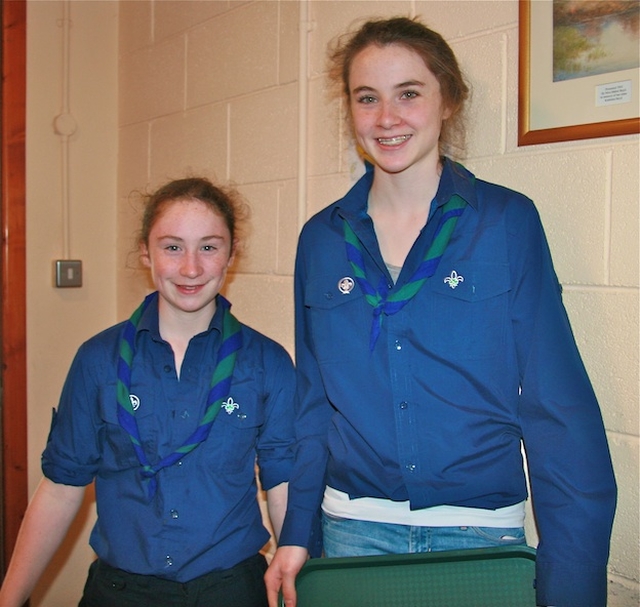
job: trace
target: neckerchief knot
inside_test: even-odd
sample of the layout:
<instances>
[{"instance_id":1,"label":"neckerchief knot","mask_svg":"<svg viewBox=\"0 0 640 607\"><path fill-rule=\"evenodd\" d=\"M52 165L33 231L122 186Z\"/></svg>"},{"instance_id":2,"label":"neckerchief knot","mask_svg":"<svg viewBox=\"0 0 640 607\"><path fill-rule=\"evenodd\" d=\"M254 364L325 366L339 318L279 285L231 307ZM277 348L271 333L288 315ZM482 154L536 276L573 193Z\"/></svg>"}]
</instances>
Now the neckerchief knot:
<instances>
[{"instance_id":1,"label":"neckerchief knot","mask_svg":"<svg viewBox=\"0 0 640 607\"><path fill-rule=\"evenodd\" d=\"M460 195L454 194L443 206L433 238L422 261L409 281L396 291L392 291L393 286L389 286L383 276L377 289L372 286L366 274L363 249L360 241L346 219L343 222L343 226L347 257L354 273L355 279L363 292L366 301L373 309L373 316L370 337L370 350L372 352L379 337L384 316L396 314L417 294L428 278L434 274L451 237L458 219L461 215L467 203Z\"/></svg>"}]
</instances>

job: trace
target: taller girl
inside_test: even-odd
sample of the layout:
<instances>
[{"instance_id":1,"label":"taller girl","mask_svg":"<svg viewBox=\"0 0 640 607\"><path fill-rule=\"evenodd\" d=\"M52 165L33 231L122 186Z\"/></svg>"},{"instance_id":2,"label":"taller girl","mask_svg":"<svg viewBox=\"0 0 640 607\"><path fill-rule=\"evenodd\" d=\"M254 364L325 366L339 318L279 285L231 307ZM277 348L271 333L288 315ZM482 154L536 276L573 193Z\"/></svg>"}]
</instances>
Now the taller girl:
<instances>
[{"instance_id":1,"label":"taller girl","mask_svg":"<svg viewBox=\"0 0 640 607\"><path fill-rule=\"evenodd\" d=\"M339 42L332 54L333 75L340 77L355 138L367 164L367 172L345 196L309 220L300 237L295 276L299 412L297 420L298 454L280 546L266 576L272 607L281 586L288 606L295 605L294 577L310 552L317 552L312 519L322 503L325 556L333 557L489 547L524 543L524 503L528 496L520 445L526 449L540 539L537 560L538 605L600 607L606 604L606 567L616 488L599 407L575 344L538 214L532 202L519 193L480 180L447 156L455 134L461 134L461 114L468 92L453 52L439 34L408 18L369 21Z\"/></svg>"}]
</instances>

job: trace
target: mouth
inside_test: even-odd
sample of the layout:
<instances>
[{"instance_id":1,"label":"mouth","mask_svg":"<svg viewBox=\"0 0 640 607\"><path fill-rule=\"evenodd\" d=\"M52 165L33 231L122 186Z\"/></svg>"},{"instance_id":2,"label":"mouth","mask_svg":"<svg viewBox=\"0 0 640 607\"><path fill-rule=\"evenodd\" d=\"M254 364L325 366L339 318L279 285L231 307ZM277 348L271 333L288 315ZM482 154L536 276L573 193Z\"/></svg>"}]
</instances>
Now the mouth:
<instances>
[{"instance_id":1,"label":"mouth","mask_svg":"<svg viewBox=\"0 0 640 607\"><path fill-rule=\"evenodd\" d=\"M375 139L382 145L389 146L397 146L402 144L410 139L412 135L401 135L392 137L384 138L380 138Z\"/></svg>"},{"instance_id":2,"label":"mouth","mask_svg":"<svg viewBox=\"0 0 640 607\"><path fill-rule=\"evenodd\" d=\"M184 293L194 293L198 292L201 288L201 285L176 285L179 290Z\"/></svg>"}]
</instances>

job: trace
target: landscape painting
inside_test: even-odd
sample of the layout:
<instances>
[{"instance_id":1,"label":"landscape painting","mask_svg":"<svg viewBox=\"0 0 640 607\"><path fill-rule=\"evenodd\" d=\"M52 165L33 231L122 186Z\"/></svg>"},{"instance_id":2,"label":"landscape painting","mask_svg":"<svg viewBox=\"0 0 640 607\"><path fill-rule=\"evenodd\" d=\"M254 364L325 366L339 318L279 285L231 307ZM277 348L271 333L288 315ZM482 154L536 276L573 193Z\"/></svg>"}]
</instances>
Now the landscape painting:
<instances>
[{"instance_id":1,"label":"landscape painting","mask_svg":"<svg viewBox=\"0 0 640 607\"><path fill-rule=\"evenodd\" d=\"M553 82L592 76L640 67L640 44L639 29L640 3L636 0L553 0Z\"/></svg>"}]
</instances>

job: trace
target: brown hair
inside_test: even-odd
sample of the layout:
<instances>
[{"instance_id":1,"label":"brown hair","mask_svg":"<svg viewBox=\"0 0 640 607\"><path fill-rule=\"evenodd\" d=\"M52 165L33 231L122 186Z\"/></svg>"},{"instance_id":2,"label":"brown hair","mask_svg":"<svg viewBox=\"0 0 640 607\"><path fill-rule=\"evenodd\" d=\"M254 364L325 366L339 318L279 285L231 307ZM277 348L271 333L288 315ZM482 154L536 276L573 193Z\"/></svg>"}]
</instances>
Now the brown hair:
<instances>
[{"instance_id":1,"label":"brown hair","mask_svg":"<svg viewBox=\"0 0 640 607\"><path fill-rule=\"evenodd\" d=\"M377 45L381 47L394 44L403 46L417 53L439 82L444 106L452 113L443 123L440 138L441 150L452 153L454 147L462 151L464 147L464 104L469 95L469 90L452 49L440 34L428 28L416 19L404 17L395 18L368 20L355 31L351 31L336 38L329 46L329 77L332 82L341 86L341 95L350 100L349 81L351 66L356 55L370 45Z\"/></svg>"},{"instance_id":2,"label":"brown hair","mask_svg":"<svg viewBox=\"0 0 640 607\"><path fill-rule=\"evenodd\" d=\"M217 214L223 218L230 232L232 249L235 249L239 234L239 224L246 218L247 208L242 197L236 189L229 186L217 186L207 179L200 177L190 177L171 181L144 198L144 211L141 228L138 238L138 243L148 245L149 233L167 205L172 202L180 200L197 200L207 205Z\"/></svg>"}]
</instances>

